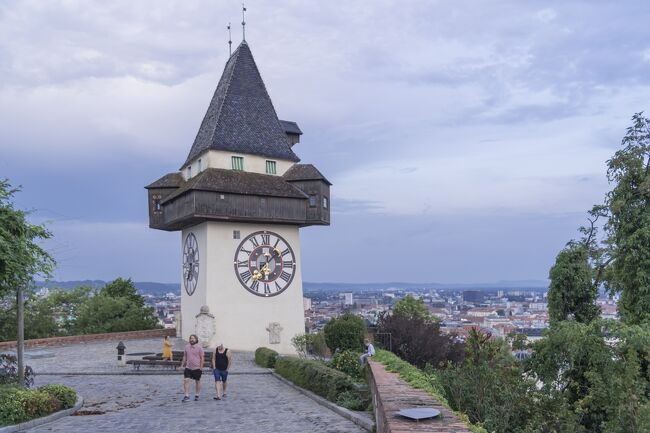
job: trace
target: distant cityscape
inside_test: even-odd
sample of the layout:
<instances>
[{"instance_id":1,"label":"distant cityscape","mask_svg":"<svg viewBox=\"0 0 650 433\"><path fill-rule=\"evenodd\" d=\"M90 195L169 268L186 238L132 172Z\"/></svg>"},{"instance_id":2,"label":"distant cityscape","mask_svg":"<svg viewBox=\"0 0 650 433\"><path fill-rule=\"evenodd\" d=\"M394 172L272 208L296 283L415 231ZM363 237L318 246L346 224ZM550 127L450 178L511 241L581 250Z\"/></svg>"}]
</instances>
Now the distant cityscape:
<instances>
[{"instance_id":1,"label":"distant cityscape","mask_svg":"<svg viewBox=\"0 0 650 433\"><path fill-rule=\"evenodd\" d=\"M310 333L320 331L330 319L349 311L363 317L369 327L374 327L381 313L389 311L396 302L408 295L423 300L430 313L440 319L442 331L463 336L476 327L497 337L504 337L511 333L524 334L530 342L539 339L548 325L547 287L539 286L508 288L506 284L500 289L478 285L471 289L462 289L457 286L473 287L469 285L457 285L451 288L433 288L404 283L371 283L365 284L305 283L303 302L305 314L305 330ZM136 282L136 286L145 299L147 304L154 308L162 326L169 328L175 328L181 301L179 284ZM45 297L53 287L67 289L83 285L99 288L106 283L98 280L82 281L38 283L38 293ZM601 294L597 301L603 318L617 319L616 300Z\"/></svg>"}]
</instances>

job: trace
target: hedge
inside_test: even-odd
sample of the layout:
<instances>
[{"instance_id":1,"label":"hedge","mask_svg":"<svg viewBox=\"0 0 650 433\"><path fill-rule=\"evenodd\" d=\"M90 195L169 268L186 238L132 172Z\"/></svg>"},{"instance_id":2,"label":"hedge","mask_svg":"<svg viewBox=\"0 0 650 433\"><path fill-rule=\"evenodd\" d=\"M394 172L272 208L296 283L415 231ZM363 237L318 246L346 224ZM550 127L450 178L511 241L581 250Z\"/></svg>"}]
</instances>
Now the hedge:
<instances>
[{"instance_id":1,"label":"hedge","mask_svg":"<svg viewBox=\"0 0 650 433\"><path fill-rule=\"evenodd\" d=\"M349 376L318 361L287 357L278 357L274 366L276 373L289 380L296 385L311 391L335 403L352 410L365 410L369 403L367 392L361 392Z\"/></svg>"},{"instance_id":2,"label":"hedge","mask_svg":"<svg viewBox=\"0 0 650 433\"><path fill-rule=\"evenodd\" d=\"M74 406L77 398L76 392L72 389L63 385L47 385L37 389L20 388L16 386L10 386L4 385L0 387L0 426L16 424L45 416L62 409L66 409Z\"/></svg>"},{"instance_id":3,"label":"hedge","mask_svg":"<svg viewBox=\"0 0 650 433\"><path fill-rule=\"evenodd\" d=\"M279 354L275 351L271 349L265 347L261 347L255 350L255 361L259 366L267 368L272 368L275 366L276 360Z\"/></svg>"},{"instance_id":4,"label":"hedge","mask_svg":"<svg viewBox=\"0 0 650 433\"><path fill-rule=\"evenodd\" d=\"M38 390L44 392L57 399L62 405L62 409L66 409L71 408L75 405L77 399L77 395L74 389L68 387L63 385L57 384L50 384L39 387Z\"/></svg>"}]
</instances>

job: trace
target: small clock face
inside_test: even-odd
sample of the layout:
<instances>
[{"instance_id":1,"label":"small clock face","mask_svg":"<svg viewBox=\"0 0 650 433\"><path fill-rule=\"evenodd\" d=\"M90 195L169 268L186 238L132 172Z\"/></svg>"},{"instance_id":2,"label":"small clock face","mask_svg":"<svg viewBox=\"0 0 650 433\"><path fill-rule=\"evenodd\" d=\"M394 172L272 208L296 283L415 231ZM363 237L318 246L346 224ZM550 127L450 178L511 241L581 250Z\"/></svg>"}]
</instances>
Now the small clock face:
<instances>
[{"instance_id":1,"label":"small clock face","mask_svg":"<svg viewBox=\"0 0 650 433\"><path fill-rule=\"evenodd\" d=\"M185 289L188 295L192 295L196 288L199 271L199 256L198 243L193 233L189 233L185 240L183 251L183 280Z\"/></svg>"},{"instance_id":2,"label":"small clock face","mask_svg":"<svg viewBox=\"0 0 650 433\"><path fill-rule=\"evenodd\" d=\"M295 274L296 266L296 261L294 253L288 242L279 235L269 231L259 231L247 236L240 244L235 252L234 265L235 272L239 281L244 288L255 295L266 297L278 295L289 286Z\"/></svg>"}]
</instances>

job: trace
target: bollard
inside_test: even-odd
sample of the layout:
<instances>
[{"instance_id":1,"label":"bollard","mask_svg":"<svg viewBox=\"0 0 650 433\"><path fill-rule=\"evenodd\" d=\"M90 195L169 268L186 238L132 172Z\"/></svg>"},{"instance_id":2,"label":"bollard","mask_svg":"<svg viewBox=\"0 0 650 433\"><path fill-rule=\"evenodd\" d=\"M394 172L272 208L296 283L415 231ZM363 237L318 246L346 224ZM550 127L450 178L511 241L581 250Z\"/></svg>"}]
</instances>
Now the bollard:
<instances>
[{"instance_id":1,"label":"bollard","mask_svg":"<svg viewBox=\"0 0 650 433\"><path fill-rule=\"evenodd\" d=\"M118 352L117 356L118 366L126 366L125 348L127 348L121 340L117 346L117 352Z\"/></svg>"}]
</instances>

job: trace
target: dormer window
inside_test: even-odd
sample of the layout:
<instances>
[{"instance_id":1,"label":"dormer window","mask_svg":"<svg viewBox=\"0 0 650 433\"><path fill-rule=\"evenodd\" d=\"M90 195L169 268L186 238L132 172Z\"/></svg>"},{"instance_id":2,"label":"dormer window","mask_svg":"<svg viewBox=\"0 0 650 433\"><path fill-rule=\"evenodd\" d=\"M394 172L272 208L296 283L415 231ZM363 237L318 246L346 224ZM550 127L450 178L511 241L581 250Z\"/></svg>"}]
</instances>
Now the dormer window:
<instances>
[{"instance_id":1,"label":"dormer window","mask_svg":"<svg viewBox=\"0 0 650 433\"><path fill-rule=\"evenodd\" d=\"M276 161L267 160L266 163L266 173L274 175L277 174L276 167Z\"/></svg>"},{"instance_id":2,"label":"dormer window","mask_svg":"<svg viewBox=\"0 0 650 433\"><path fill-rule=\"evenodd\" d=\"M191 178L192 175L191 166L192 165L188 166L187 171L187 177L188 179Z\"/></svg>"},{"instance_id":3,"label":"dormer window","mask_svg":"<svg viewBox=\"0 0 650 433\"><path fill-rule=\"evenodd\" d=\"M202 170L202 160L200 159L198 159L198 168L197 172L199 172L199 174Z\"/></svg>"},{"instance_id":4,"label":"dormer window","mask_svg":"<svg viewBox=\"0 0 650 433\"><path fill-rule=\"evenodd\" d=\"M316 207L318 202L318 198L317 195L310 195L309 198L309 206L312 207Z\"/></svg>"},{"instance_id":5,"label":"dormer window","mask_svg":"<svg viewBox=\"0 0 650 433\"><path fill-rule=\"evenodd\" d=\"M328 208L328 199L327 197L323 197L323 208L326 209Z\"/></svg>"},{"instance_id":6,"label":"dormer window","mask_svg":"<svg viewBox=\"0 0 650 433\"><path fill-rule=\"evenodd\" d=\"M242 157L236 156L232 156L232 168L233 170L242 171L244 170L244 158Z\"/></svg>"}]
</instances>

